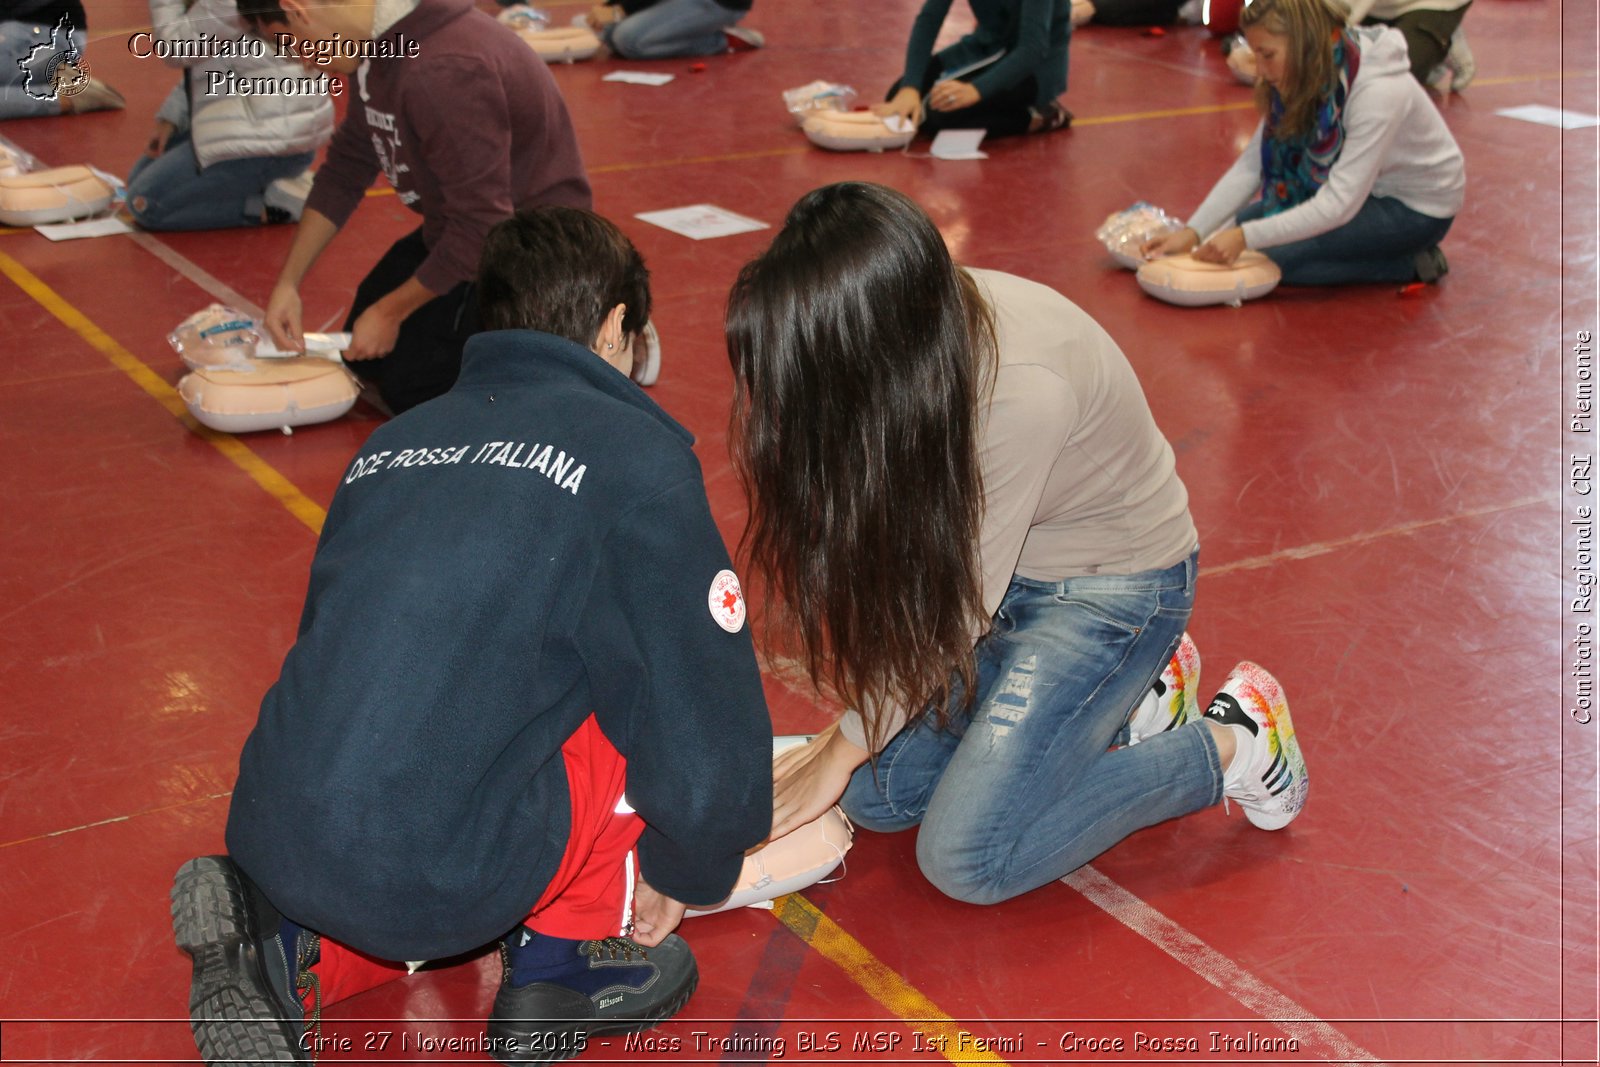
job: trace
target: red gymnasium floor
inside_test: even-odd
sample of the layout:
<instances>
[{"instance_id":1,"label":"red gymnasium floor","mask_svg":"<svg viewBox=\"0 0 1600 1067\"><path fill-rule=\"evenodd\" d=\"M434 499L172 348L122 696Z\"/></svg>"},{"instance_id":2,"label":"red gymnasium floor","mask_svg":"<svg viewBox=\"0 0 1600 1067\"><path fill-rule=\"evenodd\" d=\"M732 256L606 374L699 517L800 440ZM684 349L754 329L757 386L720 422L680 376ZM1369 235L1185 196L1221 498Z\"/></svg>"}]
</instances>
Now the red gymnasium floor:
<instances>
[{"instance_id":1,"label":"red gymnasium floor","mask_svg":"<svg viewBox=\"0 0 1600 1067\"><path fill-rule=\"evenodd\" d=\"M1446 243L1453 271L1437 290L1282 291L1241 309L1180 310L1147 299L1090 237L1106 214L1141 198L1187 213L1245 141L1253 113L1203 31L1084 30L1072 44L1072 132L991 146L986 162L825 153L808 146L781 108L779 91L824 76L876 93L892 79L916 2L761 0L751 20L771 41L763 53L627 66L676 74L663 89L601 82L608 62L558 68L603 211L624 224L652 265L668 363L653 396L693 430L723 532L736 539L744 507L723 449L730 384L718 327L729 282L771 231L697 243L633 219L640 212L707 201L775 225L804 190L846 177L894 184L928 207L962 260L1040 278L1091 310L1125 348L1176 451L1204 543L1204 581L1192 625L1213 687L1236 659L1257 658L1285 681L1316 783L1304 818L1273 836L1217 809L1139 833L1063 883L986 910L945 900L915 873L912 836L859 835L844 878L765 910L690 920L703 986L654 1051L612 1040L589 1050L588 1062L1595 1063L1596 1043L1596 728L1568 715L1592 683L1592 643L1565 604L1594 565L1568 468L1593 438L1569 433L1580 330L1596 329L1596 130L1539 126L1494 114L1526 103L1597 113L1594 4L1479 0L1466 21L1480 64L1477 85L1441 105L1469 160L1469 202ZM180 862L218 849L239 747L292 636L323 507L377 415L363 409L332 425L237 439L197 434L171 389L182 368L163 338L180 319L221 295L263 302L291 235L284 229L51 243L28 231L0 235L0 514L0 742L0 1053L7 1062L188 1062L187 959L171 944L166 891ZM488 1062L472 1051L498 975L485 957L372 992L328 1010L323 1061ZM137 0L92 0L92 69L129 96L127 112L7 123L3 134L50 163L87 161L121 174L140 151L173 74L125 47L149 16ZM413 220L377 189L306 286L308 327L339 321L362 272ZM810 731L827 720L802 694L769 682L776 730ZM583 6L551 3L561 21Z\"/></svg>"}]
</instances>

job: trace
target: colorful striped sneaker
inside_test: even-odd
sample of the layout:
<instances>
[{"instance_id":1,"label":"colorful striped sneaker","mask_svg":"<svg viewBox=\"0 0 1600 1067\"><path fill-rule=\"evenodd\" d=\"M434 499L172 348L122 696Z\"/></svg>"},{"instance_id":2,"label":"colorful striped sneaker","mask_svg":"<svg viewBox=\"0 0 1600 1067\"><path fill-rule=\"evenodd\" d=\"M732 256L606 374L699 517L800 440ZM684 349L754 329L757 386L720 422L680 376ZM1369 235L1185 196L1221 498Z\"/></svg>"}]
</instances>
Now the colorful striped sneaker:
<instances>
[{"instance_id":1,"label":"colorful striped sneaker","mask_svg":"<svg viewBox=\"0 0 1600 1067\"><path fill-rule=\"evenodd\" d=\"M1235 667L1203 716L1221 725L1238 726L1254 743L1240 737L1241 748L1224 774L1224 797L1238 802L1252 824L1273 831L1285 827L1303 809L1308 789L1307 771L1282 688L1273 676L1254 663L1244 662Z\"/></svg>"},{"instance_id":2,"label":"colorful striped sneaker","mask_svg":"<svg viewBox=\"0 0 1600 1067\"><path fill-rule=\"evenodd\" d=\"M1173 656L1150 691L1146 693L1129 720L1129 745L1135 744L1158 733L1170 731L1200 717L1197 699L1201 660L1197 647L1188 634L1184 633Z\"/></svg>"}]
</instances>

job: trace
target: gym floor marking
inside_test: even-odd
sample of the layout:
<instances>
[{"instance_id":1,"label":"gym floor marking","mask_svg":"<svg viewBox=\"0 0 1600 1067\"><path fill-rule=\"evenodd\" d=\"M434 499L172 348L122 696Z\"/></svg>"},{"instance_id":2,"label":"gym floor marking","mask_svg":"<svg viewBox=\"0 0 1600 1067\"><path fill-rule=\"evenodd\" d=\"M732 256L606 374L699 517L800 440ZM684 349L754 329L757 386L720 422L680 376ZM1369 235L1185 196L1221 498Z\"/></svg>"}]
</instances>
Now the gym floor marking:
<instances>
[{"instance_id":1,"label":"gym floor marking","mask_svg":"<svg viewBox=\"0 0 1600 1067\"><path fill-rule=\"evenodd\" d=\"M867 949L800 894L789 894L774 901L773 915L785 926L809 946L838 967L861 988L891 1012L914 1028L935 1039L928 1044L939 1046L945 1058L956 1063L1007 1065L1005 1061L986 1050L973 1049L974 1036L959 1025L905 979L882 963Z\"/></svg>"},{"instance_id":2,"label":"gym floor marking","mask_svg":"<svg viewBox=\"0 0 1600 1067\"><path fill-rule=\"evenodd\" d=\"M1343 548L1367 544L1384 538L1408 535L1427 528L1518 509L1542 503L1555 505L1559 502L1553 497L1547 495L1526 498L1499 505L1492 505L1426 520L1420 520L1331 540L1286 548L1262 556L1250 557L1214 566L1200 568L1200 577L1210 577L1242 571L1260 569L1281 561L1306 559L1328 554Z\"/></svg>"},{"instance_id":3,"label":"gym floor marking","mask_svg":"<svg viewBox=\"0 0 1600 1067\"><path fill-rule=\"evenodd\" d=\"M0 252L0 271L46 310L100 353L188 428L206 440L288 510L314 533L320 533L326 512L272 466L258 456L235 436L212 431L194 420L182 399L170 384L9 255Z\"/></svg>"},{"instance_id":4,"label":"gym floor marking","mask_svg":"<svg viewBox=\"0 0 1600 1067\"><path fill-rule=\"evenodd\" d=\"M1060 881L1172 958L1177 962L1296 1039L1304 1052L1321 1053L1340 1067L1386 1067L1382 1061L1276 989L1261 980L1163 914L1087 864Z\"/></svg>"}]
</instances>

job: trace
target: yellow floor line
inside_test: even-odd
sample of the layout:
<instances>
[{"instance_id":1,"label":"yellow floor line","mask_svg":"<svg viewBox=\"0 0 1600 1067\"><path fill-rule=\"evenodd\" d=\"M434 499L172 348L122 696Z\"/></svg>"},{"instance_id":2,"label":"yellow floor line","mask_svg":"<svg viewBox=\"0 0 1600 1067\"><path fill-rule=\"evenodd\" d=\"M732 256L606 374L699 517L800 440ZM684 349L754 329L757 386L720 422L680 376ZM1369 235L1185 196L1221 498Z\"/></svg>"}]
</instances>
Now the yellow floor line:
<instances>
[{"instance_id":1,"label":"yellow floor line","mask_svg":"<svg viewBox=\"0 0 1600 1067\"><path fill-rule=\"evenodd\" d=\"M774 913L777 919L811 948L843 970L847 976L894 1015L925 1035L924 1044L939 1049L947 1060L959 1064L987 1064L1005 1067L1007 1062L982 1047L983 1041L961 1026L897 973L877 959L870 951L799 894L789 894L774 902Z\"/></svg>"},{"instance_id":2,"label":"yellow floor line","mask_svg":"<svg viewBox=\"0 0 1600 1067\"><path fill-rule=\"evenodd\" d=\"M75 308L45 283L10 256L0 252L0 271L35 301L104 356L136 384L194 432L205 439L315 533L319 534L327 512L273 467L246 447L237 437L213 431L197 423L189 413L185 403L172 386Z\"/></svg>"},{"instance_id":3,"label":"yellow floor line","mask_svg":"<svg viewBox=\"0 0 1600 1067\"><path fill-rule=\"evenodd\" d=\"M1072 124L1074 128L1087 126L1219 113L1238 110L1253 109L1255 105L1252 98L1240 101L1209 105L1098 116L1075 117Z\"/></svg>"},{"instance_id":4,"label":"yellow floor line","mask_svg":"<svg viewBox=\"0 0 1600 1067\"><path fill-rule=\"evenodd\" d=\"M807 144L797 144L785 147L719 155L669 158L660 160L599 165L586 168L589 174L619 173L688 165L722 163L805 154L813 150ZM1225 103L1104 115L1081 116L1074 119L1073 127L1081 127L1214 114L1253 109L1255 105L1252 98ZM1482 87L1595 76L1596 71L1575 71L1476 79L1474 85ZM386 185L367 189L366 197L393 196L394 190Z\"/></svg>"}]
</instances>

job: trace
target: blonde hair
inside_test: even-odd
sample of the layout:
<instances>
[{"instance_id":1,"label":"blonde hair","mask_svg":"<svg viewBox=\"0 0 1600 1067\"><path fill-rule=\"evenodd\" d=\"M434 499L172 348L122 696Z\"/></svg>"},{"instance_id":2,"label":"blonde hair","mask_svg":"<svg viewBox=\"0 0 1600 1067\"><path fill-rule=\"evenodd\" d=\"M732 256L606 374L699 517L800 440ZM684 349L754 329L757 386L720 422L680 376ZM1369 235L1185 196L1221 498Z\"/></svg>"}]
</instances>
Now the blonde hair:
<instances>
[{"instance_id":1,"label":"blonde hair","mask_svg":"<svg viewBox=\"0 0 1600 1067\"><path fill-rule=\"evenodd\" d=\"M1263 114L1268 114L1273 93L1277 92L1284 110L1275 134L1280 140L1300 135L1311 129L1318 106L1330 91L1335 76L1333 57L1334 45L1343 31L1349 16L1349 9L1342 0L1248 0L1240 18L1240 28L1246 30L1258 26L1268 32L1285 38L1288 42L1284 83L1278 90L1259 79L1256 88L1256 103Z\"/></svg>"}]
</instances>

